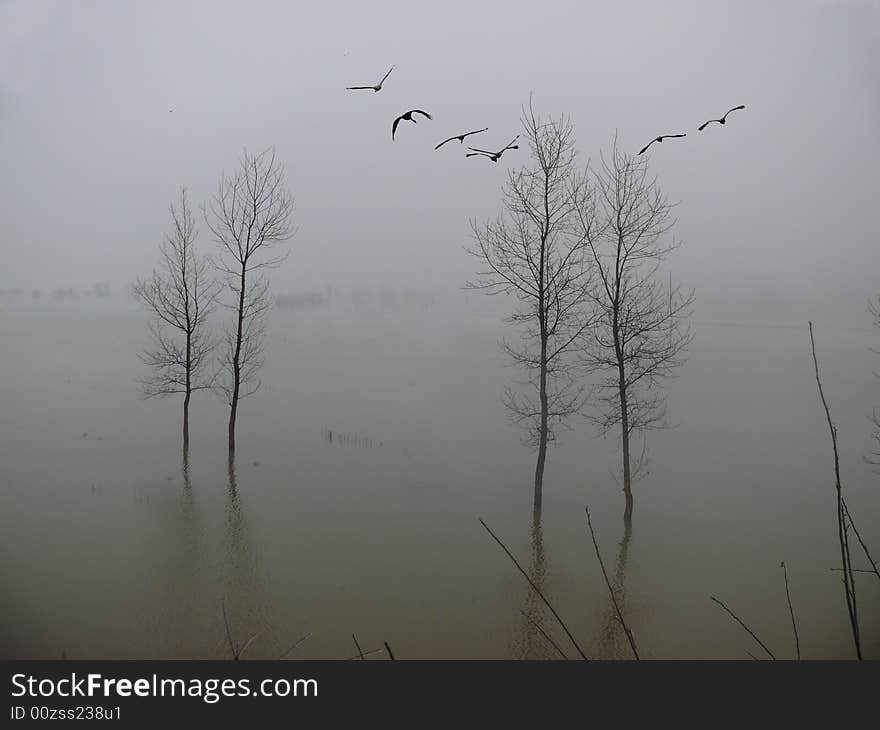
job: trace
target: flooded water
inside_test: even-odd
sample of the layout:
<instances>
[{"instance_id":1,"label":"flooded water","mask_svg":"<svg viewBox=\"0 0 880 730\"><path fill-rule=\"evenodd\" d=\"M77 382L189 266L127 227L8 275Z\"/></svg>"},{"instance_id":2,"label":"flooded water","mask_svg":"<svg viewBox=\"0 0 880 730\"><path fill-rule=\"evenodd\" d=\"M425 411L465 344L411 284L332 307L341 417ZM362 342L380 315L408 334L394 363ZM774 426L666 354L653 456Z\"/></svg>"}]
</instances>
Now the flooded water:
<instances>
[{"instance_id":1,"label":"flooded water","mask_svg":"<svg viewBox=\"0 0 880 730\"><path fill-rule=\"evenodd\" d=\"M669 387L672 429L650 436L651 473L637 485L633 530L624 533L615 438L599 439L585 420L577 421L548 457L542 521L534 525L531 511L534 462L500 403L503 386L514 374L496 345L504 325L478 301L461 307L347 306L272 311L263 389L240 406L237 462L230 473L225 456L226 409L219 399L202 393L193 398L189 468L182 469L177 399L139 401L135 380L143 372L136 355L146 336L143 315L128 302L17 302L0 307L3 372L0 395L0 656L22 658L218 658L230 655L222 613L246 658L347 658L356 653L351 634L369 651L388 641L398 658L552 658L558 653L529 622L538 622L568 656L576 655L560 628L477 519L484 518L553 603L589 657L628 657L630 651L615 619L586 525L584 506L589 505L608 572L643 658L745 658L761 650L708 596L715 595L739 614L780 658L795 656L780 561L786 561L804 657L853 656L839 572L831 447L813 376L806 322L797 327L726 326L697 320L689 361ZM870 446L869 414L880 402L875 330L817 324L817 346L829 403L840 430L843 477L855 522L875 554L880 553L880 479L861 459ZM858 587L865 653L880 656L880 580L860 573Z\"/></svg>"}]
</instances>

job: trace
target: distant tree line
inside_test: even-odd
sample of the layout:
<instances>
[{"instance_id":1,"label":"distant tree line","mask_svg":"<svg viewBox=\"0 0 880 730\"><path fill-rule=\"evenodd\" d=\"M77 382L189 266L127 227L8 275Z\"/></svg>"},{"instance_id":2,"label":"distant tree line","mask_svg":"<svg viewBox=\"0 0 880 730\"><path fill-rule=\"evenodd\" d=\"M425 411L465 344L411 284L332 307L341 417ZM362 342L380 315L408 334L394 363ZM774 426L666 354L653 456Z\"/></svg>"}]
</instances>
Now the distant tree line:
<instances>
[{"instance_id":1,"label":"distant tree line","mask_svg":"<svg viewBox=\"0 0 880 730\"><path fill-rule=\"evenodd\" d=\"M96 282L91 289L87 289L81 290L75 287L57 287L50 292L52 298L57 301L66 300L71 300L76 301L83 297L87 298L93 296L97 298L110 299L112 295L109 283L105 282ZM22 296L24 292L21 288L15 287L8 290L0 289L0 295L9 295L15 297ZM37 288L33 288L30 292L32 298L37 299L41 298L43 293L41 289Z\"/></svg>"}]
</instances>

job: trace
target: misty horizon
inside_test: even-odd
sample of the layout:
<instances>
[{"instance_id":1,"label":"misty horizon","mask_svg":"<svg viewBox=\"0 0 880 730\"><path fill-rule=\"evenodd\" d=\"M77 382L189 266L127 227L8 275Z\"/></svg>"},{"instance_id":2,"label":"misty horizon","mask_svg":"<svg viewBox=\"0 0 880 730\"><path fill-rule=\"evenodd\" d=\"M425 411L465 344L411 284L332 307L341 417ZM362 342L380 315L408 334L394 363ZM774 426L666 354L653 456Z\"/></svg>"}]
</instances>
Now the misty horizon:
<instances>
[{"instance_id":1,"label":"misty horizon","mask_svg":"<svg viewBox=\"0 0 880 730\"><path fill-rule=\"evenodd\" d=\"M571 115L582 162L596 161L615 136L633 152L660 132L688 130L689 138L651 147L651 167L676 207L676 235L683 243L675 271L721 319L737 318L743 301L757 299L808 320L831 310L835 320L863 315L878 264L877 225L870 208L878 188L873 164L880 156L875 120L880 108L877 5L854 2L709 5L679 2L641 8L635 16L626 5L586 9L566 2L547 8L540 21L508 4L422 18L406 5L349 8L342 19L327 9L312 9L303 18L283 3L247 15L221 3L180 12L177 4L60 5L0 3L0 36L6 56L0 75L0 155L6 170L0 204L14 264L0 280L1 288L50 289L111 281L118 292L150 268L176 189L186 184L197 207L209 200L223 171L233 168L243 148L256 152L274 144L286 169L297 206L297 236L290 244L295 265L278 272L272 287L278 291L352 285L362 281L455 289L470 276L468 221L496 214L505 168L522 163L524 150L512 151L498 164L463 158L456 141L434 152L433 145L450 134L488 126L481 143L502 145L520 130L520 111L531 95L542 114ZM390 140L390 121L403 110L422 105L435 115ZM345 91L345 86L380 75L392 64L396 67L381 93ZM552 54L520 53L519 42L555 32ZM738 102L748 105L724 126L695 127ZM260 27L261 44L232 45L235 32ZM614 26L625 28L629 50L620 58ZM492 36L481 31L503 16L505 33ZM676 44L664 42L663 27L676 28ZM449 37L455 38L455 55L444 52ZM204 230L198 245L212 245Z\"/></svg>"}]
</instances>

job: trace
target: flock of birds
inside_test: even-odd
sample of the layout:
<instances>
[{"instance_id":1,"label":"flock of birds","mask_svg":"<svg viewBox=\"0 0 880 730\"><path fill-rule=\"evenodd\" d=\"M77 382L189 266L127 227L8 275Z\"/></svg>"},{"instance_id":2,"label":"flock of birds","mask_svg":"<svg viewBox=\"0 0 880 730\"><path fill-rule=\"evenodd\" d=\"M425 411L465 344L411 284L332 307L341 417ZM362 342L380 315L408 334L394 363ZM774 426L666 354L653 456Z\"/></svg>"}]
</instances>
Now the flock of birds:
<instances>
[{"instance_id":1,"label":"flock of birds","mask_svg":"<svg viewBox=\"0 0 880 730\"><path fill-rule=\"evenodd\" d=\"M470 147L466 157L483 156L497 163L505 151L512 149L518 149L517 141L520 135L516 135L509 143L499 150L493 151ZM411 109L396 117L392 123L392 141L394 140L398 126L401 121L418 122L412 115L419 114L430 120L434 118L431 114L421 109ZM435 151L452 140L458 140L462 145L467 137L488 131L487 127L454 135L442 141L435 146ZM381 91L386 80L394 69L393 65L379 82L373 85L355 86L346 87L347 90L371 90L375 93Z\"/></svg>"},{"instance_id":2,"label":"flock of birds","mask_svg":"<svg viewBox=\"0 0 880 730\"><path fill-rule=\"evenodd\" d=\"M698 131L703 131L710 123L718 123L725 126L728 115L735 111L745 109L745 105L739 105L730 109L721 117L717 119L709 119L698 127ZM667 138L682 138L687 136L685 132L678 134L667 134L658 136L652 140L639 151L639 155L643 154L655 142L660 143Z\"/></svg>"},{"instance_id":3,"label":"flock of birds","mask_svg":"<svg viewBox=\"0 0 880 730\"><path fill-rule=\"evenodd\" d=\"M497 163L505 151L520 148L516 143L520 135L516 135L510 142L498 151L490 151L469 146L466 157L484 156ZM398 126L401 121L418 122L412 115L419 114L430 120L434 118L431 114L421 109L411 109L396 117L392 123L392 141L394 140ZM434 146L436 150L451 141L458 140L462 145L467 137L488 131L488 127L451 136ZM375 93L381 91L385 82L394 69L393 65L377 84L372 85L354 86L346 87L347 90L371 90ZM745 105L739 105L730 109L720 118L708 120L698 127L698 131L703 131L709 124L714 123L725 125L728 115L735 111L745 109ZM649 149L652 144L659 143L668 138L684 138L687 133L663 134L654 138L637 153L641 155Z\"/></svg>"}]
</instances>

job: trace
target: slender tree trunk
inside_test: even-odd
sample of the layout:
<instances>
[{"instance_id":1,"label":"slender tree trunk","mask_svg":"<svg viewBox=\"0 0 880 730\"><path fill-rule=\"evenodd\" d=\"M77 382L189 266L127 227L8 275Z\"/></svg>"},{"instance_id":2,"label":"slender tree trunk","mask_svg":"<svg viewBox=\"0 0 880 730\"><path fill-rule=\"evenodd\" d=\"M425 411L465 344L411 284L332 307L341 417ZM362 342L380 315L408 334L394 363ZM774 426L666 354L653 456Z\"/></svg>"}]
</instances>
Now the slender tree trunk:
<instances>
[{"instance_id":1,"label":"slender tree trunk","mask_svg":"<svg viewBox=\"0 0 880 730\"><path fill-rule=\"evenodd\" d=\"M548 407L547 384L547 336L542 335L539 385L540 405L541 409L540 420L539 445L535 476L534 511L539 514L542 508L542 487L546 456L548 437Z\"/></svg>"},{"instance_id":2,"label":"slender tree trunk","mask_svg":"<svg viewBox=\"0 0 880 730\"><path fill-rule=\"evenodd\" d=\"M541 342L539 384L540 415L539 432L539 445L535 476L534 504L533 509L535 513L540 513L542 508L542 498L543 476L545 465L548 435L547 363L547 335L545 278L547 234L546 230L542 233L539 264L539 291L538 308L539 330ZM545 174L544 203L545 221L549 220L547 179Z\"/></svg>"},{"instance_id":3,"label":"slender tree trunk","mask_svg":"<svg viewBox=\"0 0 880 730\"><path fill-rule=\"evenodd\" d=\"M235 450L235 430L237 411L237 396L230 406L230 414L228 426L228 450L231 459Z\"/></svg>"},{"instance_id":4,"label":"slender tree trunk","mask_svg":"<svg viewBox=\"0 0 880 730\"><path fill-rule=\"evenodd\" d=\"M192 389L191 374L192 376L191 333L188 331L186 339L186 388L183 409L183 444L184 452L187 453L189 446L189 407Z\"/></svg>"},{"instance_id":5,"label":"slender tree trunk","mask_svg":"<svg viewBox=\"0 0 880 730\"><path fill-rule=\"evenodd\" d=\"M628 408L626 392L621 375L620 396L621 412L623 475L623 489L625 497L625 505L624 520L625 524L631 524L633 509L633 497L631 489L630 454L630 436L628 418Z\"/></svg>"},{"instance_id":6,"label":"slender tree trunk","mask_svg":"<svg viewBox=\"0 0 880 730\"><path fill-rule=\"evenodd\" d=\"M235 449L235 432L237 409L240 391L240 359L242 343L246 278L246 263L241 263L240 290L237 323L237 330L235 348L233 360L233 390L230 402L230 414L228 430L228 446L230 459L232 459Z\"/></svg>"},{"instance_id":7,"label":"slender tree trunk","mask_svg":"<svg viewBox=\"0 0 880 730\"><path fill-rule=\"evenodd\" d=\"M189 447L189 407L191 394L188 389L184 399L183 410L183 445L184 451L187 451Z\"/></svg>"},{"instance_id":8,"label":"slender tree trunk","mask_svg":"<svg viewBox=\"0 0 880 730\"><path fill-rule=\"evenodd\" d=\"M630 434L626 379L623 355L620 339L618 313L617 309L619 305L615 304L613 328L615 351L618 367L618 383L621 414L622 456L623 466L623 489L625 497L624 523L628 523L632 520L633 506L633 497L631 489L630 450Z\"/></svg>"}]
</instances>

